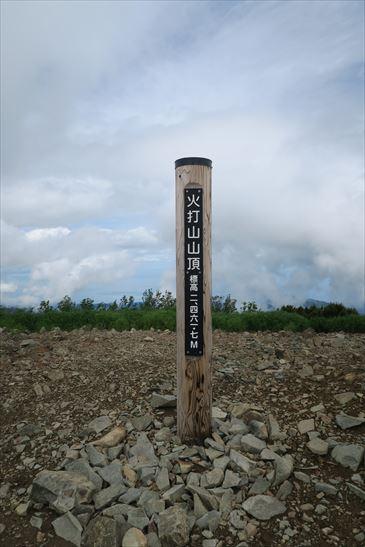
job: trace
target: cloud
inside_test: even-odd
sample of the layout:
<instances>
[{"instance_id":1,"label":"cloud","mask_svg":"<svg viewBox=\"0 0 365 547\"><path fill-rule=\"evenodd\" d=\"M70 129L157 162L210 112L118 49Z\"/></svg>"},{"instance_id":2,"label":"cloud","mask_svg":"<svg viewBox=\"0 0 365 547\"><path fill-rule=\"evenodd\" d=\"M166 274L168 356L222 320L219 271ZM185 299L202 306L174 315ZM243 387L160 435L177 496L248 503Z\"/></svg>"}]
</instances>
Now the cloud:
<instances>
[{"instance_id":1,"label":"cloud","mask_svg":"<svg viewBox=\"0 0 365 547\"><path fill-rule=\"evenodd\" d=\"M3 255L8 283L24 268L27 272L13 299L41 298L42 286L53 295L90 290L112 298L118 290L117 278L90 274L100 260L111 273L116 264L133 263L129 277L123 278L123 285L140 294L147 286L173 288L174 251L174 184L173 159L197 154L213 158L213 270L214 292L229 293L241 299L275 303L300 302L311 296L361 306L364 298L363 71L363 2L347 1L249 2L2 2L2 64L3 84L2 172Z\"/></svg>"}]
</instances>

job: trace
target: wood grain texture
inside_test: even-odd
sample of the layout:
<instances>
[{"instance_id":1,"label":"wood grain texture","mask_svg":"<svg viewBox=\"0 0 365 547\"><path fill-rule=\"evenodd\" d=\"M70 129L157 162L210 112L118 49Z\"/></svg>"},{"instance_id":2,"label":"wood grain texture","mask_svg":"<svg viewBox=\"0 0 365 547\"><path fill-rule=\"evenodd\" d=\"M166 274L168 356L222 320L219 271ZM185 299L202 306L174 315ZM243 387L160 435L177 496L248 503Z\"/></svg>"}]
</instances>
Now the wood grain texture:
<instances>
[{"instance_id":1,"label":"wood grain texture","mask_svg":"<svg viewBox=\"0 0 365 547\"><path fill-rule=\"evenodd\" d=\"M177 323L176 327L177 337L177 433L183 442L200 441L211 434L212 387L211 371L212 353L211 292L211 168L199 165L189 165L176 168L176 277ZM203 322L204 352L201 357L190 357L185 355L185 322L184 257L184 188L203 188L203 262L204 266L203 281Z\"/></svg>"}]
</instances>

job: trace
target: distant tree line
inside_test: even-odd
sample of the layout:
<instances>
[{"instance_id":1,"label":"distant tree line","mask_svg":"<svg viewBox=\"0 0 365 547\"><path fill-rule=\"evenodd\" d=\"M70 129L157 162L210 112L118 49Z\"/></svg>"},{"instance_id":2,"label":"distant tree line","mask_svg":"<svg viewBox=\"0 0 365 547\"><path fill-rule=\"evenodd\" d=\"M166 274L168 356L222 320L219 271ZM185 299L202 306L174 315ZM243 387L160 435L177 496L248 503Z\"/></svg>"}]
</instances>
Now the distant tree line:
<instances>
[{"instance_id":1,"label":"distant tree line","mask_svg":"<svg viewBox=\"0 0 365 547\"><path fill-rule=\"evenodd\" d=\"M355 308L347 307L340 303L330 303L326 305L318 307L313 305L308 307L301 306L297 307L289 305L283 306L279 310L291 313L296 313L303 316L308 318L315 317L339 317L351 315L358 315L358 312Z\"/></svg>"}]
</instances>

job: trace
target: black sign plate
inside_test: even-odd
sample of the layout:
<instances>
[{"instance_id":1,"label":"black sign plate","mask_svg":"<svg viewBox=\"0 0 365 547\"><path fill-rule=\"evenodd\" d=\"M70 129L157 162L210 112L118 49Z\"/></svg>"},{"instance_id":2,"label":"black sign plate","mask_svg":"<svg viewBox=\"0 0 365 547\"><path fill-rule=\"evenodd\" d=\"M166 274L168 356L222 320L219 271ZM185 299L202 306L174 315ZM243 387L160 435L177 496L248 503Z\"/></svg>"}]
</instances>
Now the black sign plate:
<instances>
[{"instance_id":1,"label":"black sign plate","mask_svg":"<svg viewBox=\"0 0 365 547\"><path fill-rule=\"evenodd\" d=\"M185 354L189 356L199 356L203 355L204 348L203 331L203 190L200 188L186 188L184 191L184 256L185 278Z\"/></svg>"}]
</instances>

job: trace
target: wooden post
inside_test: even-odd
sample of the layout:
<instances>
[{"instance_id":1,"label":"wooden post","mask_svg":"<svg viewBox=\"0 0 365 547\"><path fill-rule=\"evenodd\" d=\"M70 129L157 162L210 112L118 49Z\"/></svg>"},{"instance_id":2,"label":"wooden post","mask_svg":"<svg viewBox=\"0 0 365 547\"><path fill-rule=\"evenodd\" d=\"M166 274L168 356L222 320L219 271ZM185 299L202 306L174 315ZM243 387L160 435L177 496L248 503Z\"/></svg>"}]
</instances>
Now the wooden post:
<instances>
[{"instance_id":1,"label":"wooden post","mask_svg":"<svg viewBox=\"0 0 365 547\"><path fill-rule=\"evenodd\" d=\"M211 372L212 348L211 299L211 179L212 163L210 159L193 157L178 159L175 163L176 191L176 291L177 321L176 325L177 339L177 433L183 442L200 441L211 434L212 389Z\"/></svg>"}]
</instances>

